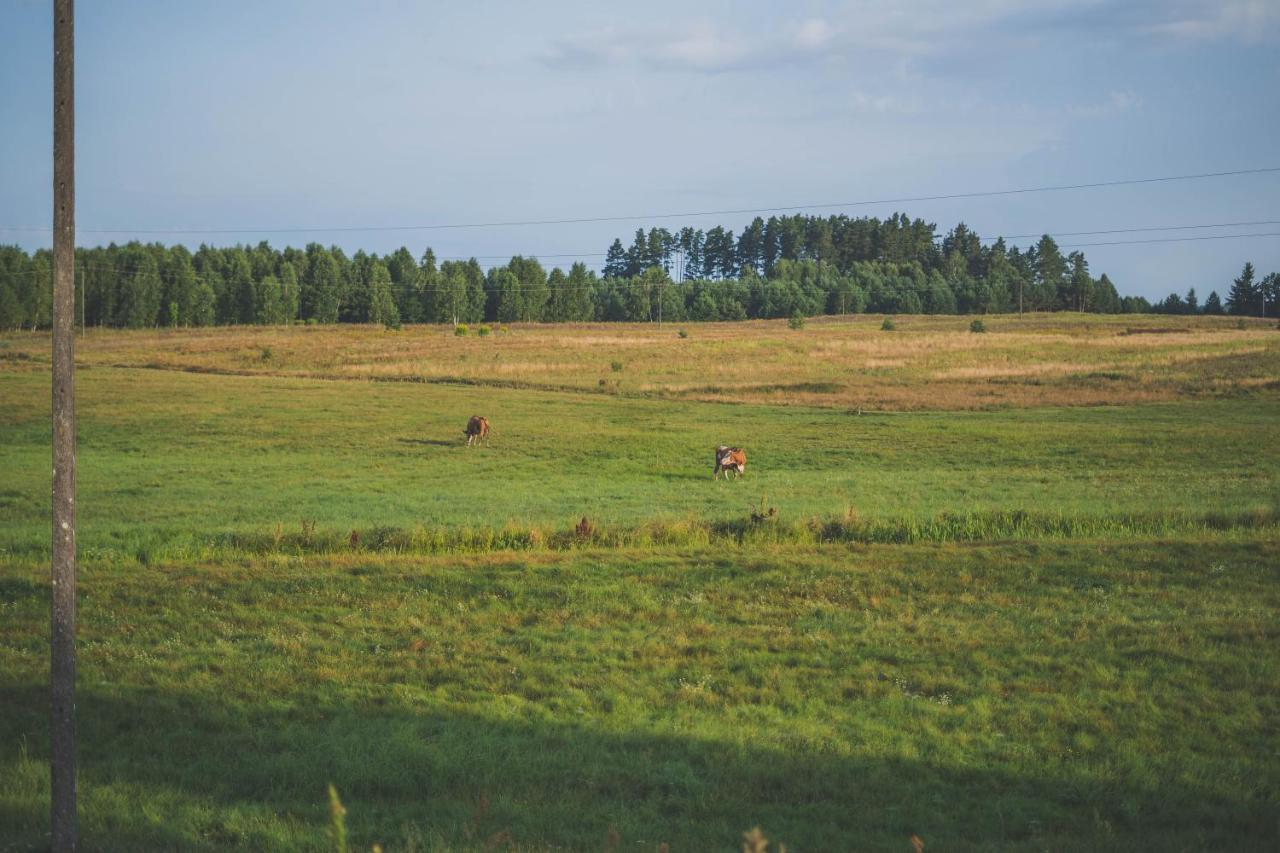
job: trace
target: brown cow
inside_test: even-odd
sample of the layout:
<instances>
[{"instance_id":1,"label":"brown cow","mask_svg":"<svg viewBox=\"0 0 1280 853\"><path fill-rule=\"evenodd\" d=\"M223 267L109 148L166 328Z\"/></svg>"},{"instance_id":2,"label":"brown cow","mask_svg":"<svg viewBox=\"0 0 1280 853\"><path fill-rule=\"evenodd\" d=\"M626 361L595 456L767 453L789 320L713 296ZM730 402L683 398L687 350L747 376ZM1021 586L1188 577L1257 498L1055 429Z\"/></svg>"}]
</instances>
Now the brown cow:
<instances>
[{"instance_id":1,"label":"brown cow","mask_svg":"<svg viewBox=\"0 0 1280 853\"><path fill-rule=\"evenodd\" d=\"M718 446L715 453L715 466L713 470L713 480L723 471L727 480L732 472L735 478L743 475L745 471L746 457L745 453L741 448L724 446Z\"/></svg>"},{"instance_id":2,"label":"brown cow","mask_svg":"<svg viewBox=\"0 0 1280 853\"><path fill-rule=\"evenodd\" d=\"M487 439L489 432L489 423L485 417L476 415L470 418L463 433L467 436L467 446L472 446L473 443L477 444L482 440L487 443Z\"/></svg>"}]
</instances>

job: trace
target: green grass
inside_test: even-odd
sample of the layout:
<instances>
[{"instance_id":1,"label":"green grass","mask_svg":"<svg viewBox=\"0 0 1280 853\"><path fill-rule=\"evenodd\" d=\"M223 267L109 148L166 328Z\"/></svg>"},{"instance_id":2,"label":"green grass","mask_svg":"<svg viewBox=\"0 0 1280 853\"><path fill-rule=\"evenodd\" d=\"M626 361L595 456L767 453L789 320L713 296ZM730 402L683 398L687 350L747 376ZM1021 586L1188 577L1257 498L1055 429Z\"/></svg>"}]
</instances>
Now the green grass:
<instances>
[{"instance_id":1,"label":"green grass","mask_svg":"<svg viewBox=\"0 0 1280 853\"><path fill-rule=\"evenodd\" d=\"M793 850L902 849L913 832L937 849L1275 849L1280 780L1275 760L1280 664L1276 643L1280 550L1274 543L1198 540L1145 544L764 548L747 553L694 549L657 554L617 550L541 556L269 558L203 565L85 566L81 584L80 718L82 823L88 849L321 849L325 843L328 782L341 792L353 844L474 850L505 830L521 849L600 849L611 825L630 849L724 850L756 823ZM45 703L47 597L42 566L6 567L0 646L0 820L11 847L39 846L46 824Z\"/></svg>"},{"instance_id":2,"label":"green grass","mask_svg":"<svg viewBox=\"0 0 1280 853\"><path fill-rule=\"evenodd\" d=\"M932 850L1275 849L1280 843L1280 632L1279 400L1268 385L1234 397L1120 406L858 414L856 409L699 402L613 394L119 368L98 363L78 375L80 809L85 849L289 850L327 847L331 782L345 805L352 849L604 849L612 827L625 849L731 850L753 825L794 850L905 849L913 832ZM0 365L0 851L47 847L49 385L41 367L16 360ZM746 478L712 482L711 449L724 442L747 448ZM461 427L478 412L495 427L488 447L464 448ZM644 361L627 356L626 381L647 382Z\"/></svg>"},{"instance_id":3,"label":"green grass","mask_svg":"<svg viewBox=\"0 0 1280 853\"><path fill-rule=\"evenodd\" d=\"M657 536L659 543L690 544L716 538L715 529L740 525L765 500L786 530L833 521L849 527L856 541L909 540L939 536L860 534L868 526L920 531L940 515L992 524L991 532L942 538L1018 538L1061 530L1111 535L1193 530L1205 526L1273 524L1280 501L1280 456L1264 450L1275 442L1280 402L1270 398L1125 407L867 415L823 409L725 405L458 387L202 375L141 370L92 369L79 377L79 544L89 556L201 557L278 541L295 546L312 523L319 542L345 544L355 529L367 548L382 539L419 550L449 550L453 541L522 543L531 527L545 544L570 531L584 515L605 535L633 544L653 539L649 525L676 532ZM0 548L18 556L48 553L48 379L37 373L0 373L0 471ZM747 477L735 483L711 481L711 450L723 442L747 448ZM471 413L487 413L495 431L488 447L465 449L460 431ZM1025 526L998 519L1031 517Z\"/></svg>"}]
</instances>

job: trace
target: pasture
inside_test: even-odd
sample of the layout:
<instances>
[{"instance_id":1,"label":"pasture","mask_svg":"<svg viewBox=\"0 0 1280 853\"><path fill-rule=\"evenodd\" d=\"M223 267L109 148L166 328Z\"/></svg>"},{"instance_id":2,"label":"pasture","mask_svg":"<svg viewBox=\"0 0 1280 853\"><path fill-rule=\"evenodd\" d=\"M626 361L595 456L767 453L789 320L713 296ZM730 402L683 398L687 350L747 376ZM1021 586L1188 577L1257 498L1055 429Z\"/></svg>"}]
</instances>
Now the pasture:
<instances>
[{"instance_id":1,"label":"pasture","mask_svg":"<svg viewBox=\"0 0 1280 853\"><path fill-rule=\"evenodd\" d=\"M1280 427L1280 332L1206 318L989 317L987 334L969 334L964 318L898 318L896 332L879 332L880 318L687 326L514 327L479 338L442 329L294 328L90 333L79 345L80 698L82 834L91 849L325 849L329 782L342 793L355 849L510 849L731 850L752 825L794 850L907 849L914 833L931 849L1272 849L1280 839L1280 633ZM10 333L0 350L0 850L39 848L47 831L48 338ZM711 481L713 447L741 443L750 459L741 481ZM462 431L470 414L490 417L489 445L467 449Z\"/></svg>"}]
</instances>

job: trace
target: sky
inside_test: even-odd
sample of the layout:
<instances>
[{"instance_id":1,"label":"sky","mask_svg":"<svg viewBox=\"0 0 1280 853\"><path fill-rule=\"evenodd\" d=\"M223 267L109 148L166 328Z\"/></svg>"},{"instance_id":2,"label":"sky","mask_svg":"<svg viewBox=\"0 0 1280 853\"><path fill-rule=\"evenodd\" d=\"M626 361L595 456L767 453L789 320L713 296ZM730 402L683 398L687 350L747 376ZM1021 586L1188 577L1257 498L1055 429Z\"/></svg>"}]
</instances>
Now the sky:
<instances>
[{"instance_id":1,"label":"sky","mask_svg":"<svg viewBox=\"0 0 1280 853\"><path fill-rule=\"evenodd\" d=\"M384 253L399 246L496 263L518 252L566 267L577 256L597 267L614 236L628 243L636 227L743 227L752 214L650 218L663 213L811 205L1280 167L1280 0L1006 0L867 2L502 2L80 2L76 2L77 222L82 246L139 239L182 243L303 245L313 241ZM1272 221L1278 224L1058 238L1061 244L1280 231L1280 172L1210 179L1019 195L815 209L814 213L886 216L898 209L938 224L940 236L960 220L984 236ZM52 170L52 26L49 0L0 0L0 243L49 246ZM1264 272L1280 270L1280 237L1083 247L1095 275L1106 272L1123 294L1160 298L1172 291L1224 292L1247 259ZM425 230L408 226L633 216L625 221Z\"/></svg>"}]
</instances>

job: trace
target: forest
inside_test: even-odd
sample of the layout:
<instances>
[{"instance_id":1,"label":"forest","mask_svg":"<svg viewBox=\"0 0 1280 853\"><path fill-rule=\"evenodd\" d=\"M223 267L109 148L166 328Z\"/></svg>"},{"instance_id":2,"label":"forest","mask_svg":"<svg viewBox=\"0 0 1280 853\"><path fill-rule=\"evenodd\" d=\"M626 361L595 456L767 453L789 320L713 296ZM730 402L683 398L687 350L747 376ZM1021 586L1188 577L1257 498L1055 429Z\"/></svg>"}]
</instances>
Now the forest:
<instances>
[{"instance_id":1,"label":"forest","mask_svg":"<svg viewBox=\"0 0 1280 853\"><path fill-rule=\"evenodd\" d=\"M858 313L986 314L1014 311L1274 315L1280 306L1280 276L1259 276L1248 263L1222 299L1215 290L1201 303L1194 290L1153 304L1141 297L1121 297L1105 273L1094 278L1083 251L1064 252L1048 234L1024 250L998 239L989 243L961 222L939 239L935 224L897 213L887 218L801 215L755 219L738 234L721 227L637 230L629 247L614 239L599 274L584 263L548 270L536 258L517 256L486 271L476 259L439 261L429 247L419 258L404 246L384 256L318 244L277 249L266 243L220 247L131 243L77 250L76 309L84 325L135 328L242 324L331 323L459 323L464 322L715 321ZM0 246L0 328L46 328L51 322L51 252L43 249L30 253L17 246Z\"/></svg>"}]
</instances>

